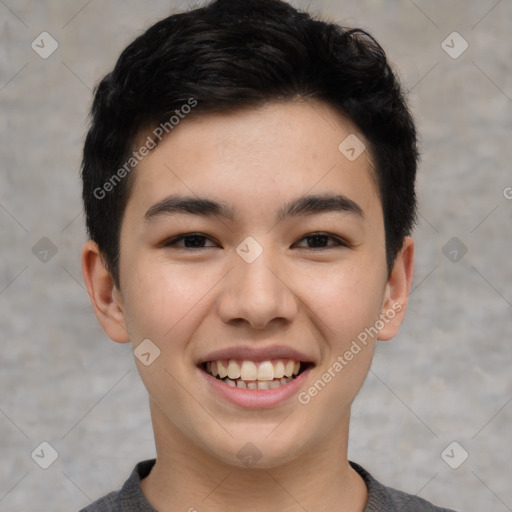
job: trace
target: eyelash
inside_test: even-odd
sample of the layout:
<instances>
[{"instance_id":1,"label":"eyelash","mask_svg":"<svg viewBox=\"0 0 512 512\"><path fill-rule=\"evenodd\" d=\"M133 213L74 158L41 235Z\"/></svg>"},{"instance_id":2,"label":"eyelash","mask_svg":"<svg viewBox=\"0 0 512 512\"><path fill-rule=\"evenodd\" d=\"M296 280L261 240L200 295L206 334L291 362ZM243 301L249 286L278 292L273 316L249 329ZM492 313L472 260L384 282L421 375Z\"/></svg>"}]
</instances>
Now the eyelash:
<instances>
[{"instance_id":1,"label":"eyelash","mask_svg":"<svg viewBox=\"0 0 512 512\"><path fill-rule=\"evenodd\" d=\"M348 243L342 239L336 236L321 232L315 232L302 237L299 241L320 236L336 241L336 245L334 245L323 247L303 247L304 249L317 251L337 247L349 247ZM186 239L195 237L197 238L213 240L209 237L198 233L190 233L177 236L166 241L161 244L162 247L173 247L179 242ZM209 247L179 247L180 249L191 250L206 249Z\"/></svg>"}]
</instances>

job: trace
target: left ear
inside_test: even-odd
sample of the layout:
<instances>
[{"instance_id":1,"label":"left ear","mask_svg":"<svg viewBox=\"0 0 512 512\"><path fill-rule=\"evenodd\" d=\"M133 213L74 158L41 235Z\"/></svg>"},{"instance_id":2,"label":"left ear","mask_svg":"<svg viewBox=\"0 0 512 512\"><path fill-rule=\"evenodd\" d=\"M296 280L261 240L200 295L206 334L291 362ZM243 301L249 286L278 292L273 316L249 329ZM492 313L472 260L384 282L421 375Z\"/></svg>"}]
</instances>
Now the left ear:
<instances>
[{"instance_id":1,"label":"left ear","mask_svg":"<svg viewBox=\"0 0 512 512\"><path fill-rule=\"evenodd\" d=\"M398 332L404 318L411 288L413 279L414 265L414 240L410 237L405 237L402 247L397 256L387 282L385 296L380 319L384 323L384 327L380 330L376 339L386 341L392 339Z\"/></svg>"}]
</instances>

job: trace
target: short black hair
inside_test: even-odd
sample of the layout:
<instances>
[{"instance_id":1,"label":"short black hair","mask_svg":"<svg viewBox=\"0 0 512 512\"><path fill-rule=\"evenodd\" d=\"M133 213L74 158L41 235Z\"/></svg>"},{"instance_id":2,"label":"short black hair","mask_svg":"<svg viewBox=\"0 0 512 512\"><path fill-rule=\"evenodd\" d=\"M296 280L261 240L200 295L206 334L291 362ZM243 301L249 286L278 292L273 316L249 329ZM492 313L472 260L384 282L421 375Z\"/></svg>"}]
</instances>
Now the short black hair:
<instances>
[{"instance_id":1,"label":"short black hair","mask_svg":"<svg viewBox=\"0 0 512 512\"><path fill-rule=\"evenodd\" d=\"M98 245L107 267L119 289L119 238L122 219L133 180L132 168L136 168L135 145L141 134L164 135L171 132L174 117L194 117L205 113L234 111L248 107L257 107L269 102L293 100L322 100L335 108L355 124L368 141L381 201L385 226L387 267L390 272L405 237L410 234L416 220L415 174L419 158L415 125L405 100L405 94L380 45L368 32L323 21L280 0L215 0L199 8L172 15L158 22L137 38L122 52L114 68L96 87L91 112L91 124L85 140L81 173L83 182L83 198L88 234ZM147 137L147 148L155 147ZM161 126L160 131L150 129Z\"/></svg>"}]
</instances>

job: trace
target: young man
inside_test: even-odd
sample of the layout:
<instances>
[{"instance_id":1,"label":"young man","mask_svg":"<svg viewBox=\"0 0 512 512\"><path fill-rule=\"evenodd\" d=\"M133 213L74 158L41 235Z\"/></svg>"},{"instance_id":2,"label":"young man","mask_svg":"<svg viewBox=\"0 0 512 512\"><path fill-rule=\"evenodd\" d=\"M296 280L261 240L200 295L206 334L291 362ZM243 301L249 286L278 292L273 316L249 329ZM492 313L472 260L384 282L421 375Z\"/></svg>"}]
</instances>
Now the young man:
<instances>
[{"instance_id":1,"label":"young man","mask_svg":"<svg viewBox=\"0 0 512 512\"><path fill-rule=\"evenodd\" d=\"M424 500L381 485L361 466L347 460L350 407L370 368L376 340L389 340L396 334L404 317L413 274L413 242L409 235L415 220L415 176L418 157L415 128L400 88L380 46L367 33L318 21L278 0L218 0L209 5L162 20L129 45L96 90L83 161L83 196L90 238L82 252L83 273L98 320L109 337L119 343L132 342L136 363L149 395L158 458L138 463L122 489L98 500L83 511L333 511L442 511Z\"/></svg>"}]
</instances>

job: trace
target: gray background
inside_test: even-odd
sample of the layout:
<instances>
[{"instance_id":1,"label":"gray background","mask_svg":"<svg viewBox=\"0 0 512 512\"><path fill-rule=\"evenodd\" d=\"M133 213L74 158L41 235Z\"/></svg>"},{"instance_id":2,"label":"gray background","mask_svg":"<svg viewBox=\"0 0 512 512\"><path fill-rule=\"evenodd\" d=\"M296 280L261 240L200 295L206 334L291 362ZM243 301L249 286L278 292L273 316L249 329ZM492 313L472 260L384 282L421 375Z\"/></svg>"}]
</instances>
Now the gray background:
<instances>
[{"instance_id":1,"label":"gray background","mask_svg":"<svg viewBox=\"0 0 512 512\"><path fill-rule=\"evenodd\" d=\"M369 29L381 42L410 92L410 100L422 137L423 160L418 179L421 218L415 234L417 245L415 282L406 323L395 341L380 344L368 380L354 403L350 455L385 483L461 511L512 511L512 378L511 201L512 121L512 2L508 0L439 0L339 1L293 2L336 21ZM74 511L107 492L120 487L137 461L155 456L146 392L136 372L130 347L110 341L96 323L81 276L80 249L85 239L78 170L92 88L113 66L120 51L149 25L172 12L193 5L189 2L100 0L58 1L0 0L0 138L1 142L0 231L0 318L2 335L0 385L0 511ZM48 59L42 59L30 46L43 30L49 32L60 46ZM40 468L30 455L45 440L58 452L58 459L47 469ZM456 59L447 54L441 43L455 30L470 44L467 50ZM466 449L470 457L455 470L440 455L452 441L459 443L446 459L454 466ZM446 44L460 50L460 42L449 38Z\"/></svg>"}]
</instances>

